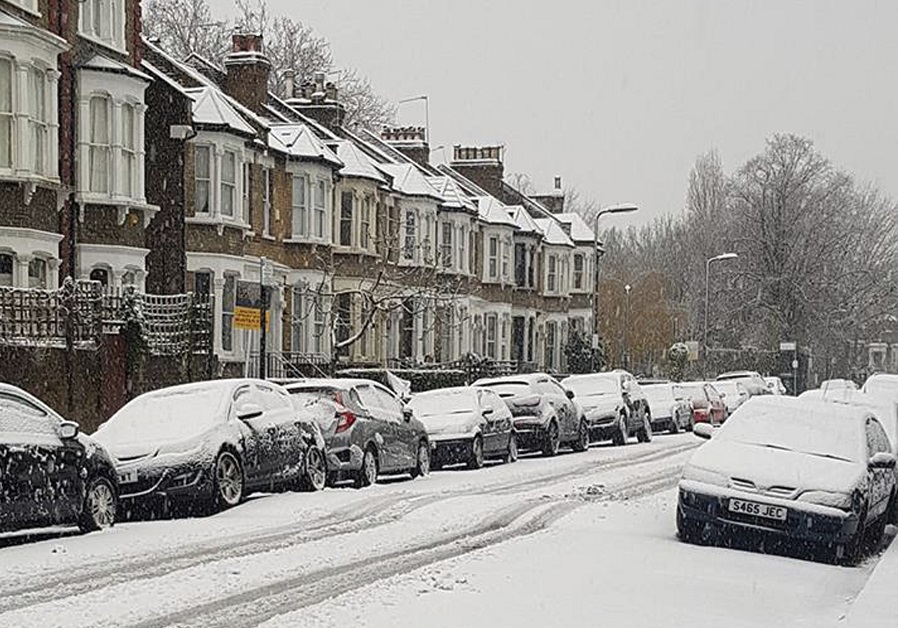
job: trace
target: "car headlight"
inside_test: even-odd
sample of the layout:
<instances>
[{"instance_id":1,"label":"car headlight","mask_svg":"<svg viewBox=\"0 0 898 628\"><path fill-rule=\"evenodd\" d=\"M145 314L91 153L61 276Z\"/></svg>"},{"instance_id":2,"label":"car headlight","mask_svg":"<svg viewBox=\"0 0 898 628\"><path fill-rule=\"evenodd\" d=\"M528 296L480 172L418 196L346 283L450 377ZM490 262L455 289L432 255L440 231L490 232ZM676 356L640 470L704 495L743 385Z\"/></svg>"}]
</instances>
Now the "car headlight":
<instances>
[{"instance_id":1,"label":"car headlight","mask_svg":"<svg viewBox=\"0 0 898 628\"><path fill-rule=\"evenodd\" d=\"M798 496L797 501L812 503L817 505L841 509L849 512L853 507L853 499L851 494L839 492L812 490L804 492Z\"/></svg>"},{"instance_id":2,"label":"car headlight","mask_svg":"<svg viewBox=\"0 0 898 628\"><path fill-rule=\"evenodd\" d=\"M718 472L703 468L690 465L686 465L683 474L683 480L693 481L726 488L729 483L728 477Z\"/></svg>"}]
</instances>

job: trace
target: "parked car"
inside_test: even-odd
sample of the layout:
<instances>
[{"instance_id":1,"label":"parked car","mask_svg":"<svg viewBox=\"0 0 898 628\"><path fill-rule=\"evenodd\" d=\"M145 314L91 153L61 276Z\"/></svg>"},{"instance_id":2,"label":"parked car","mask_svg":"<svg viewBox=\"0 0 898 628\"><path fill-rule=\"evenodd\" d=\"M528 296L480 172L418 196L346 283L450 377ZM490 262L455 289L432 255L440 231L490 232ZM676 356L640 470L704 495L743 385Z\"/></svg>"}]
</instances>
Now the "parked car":
<instances>
[{"instance_id":1,"label":"parked car","mask_svg":"<svg viewBox=\"0 0 898 628\"><path fill-rule=\"evenodd\" d=\"M716 389L708 382L695 381L697 382L685 382L680 385L682 389L691 402L693 417L693 423L710 423L714 425L722 424L728 417L726 406Z\"/></svg>"},{"instance_id":2,"label":"parked car","mask_svg":"<svg viewBox=\"0 0 898 628\"><path fill-rule=\"evenodd\" d=\"M765 395L772 394L764 378L757 371L733 371L723 373L717 376L716 381L718 382L736 380L741 382L752 396L759 395Z\"/></svg>"},{"instance_id":3,"label":"parked car","mask_svg":"<svg viewBox=\"0 0 898 628\"><path fill-rule=\"evenodd\" d=\"M858 390L858 386L854 381L846 379L829 379L820 383L819 388L820 389L827 392L832 392L846 390Z\"/></svg>"},{"instance_id":4,"label":"parked car","mask_svg":"<svg viewBox=\"0 0 898 628\"><path fill-rule=\"evenodd\" d=\"M436 469L446 464L465 461L470 469L477 469L483 466L485 458L500 458L507 463L517 461L517 438L513 428L511 411L495 391L486 388L468 387L454 387L418 393L412 396L408 406L425 426L431 443L432 467Z\"/></svg>"},{"instance_id":5,"label":"parked car","mask_svg":"<svg viewBox=\"0 0 898 628\"><path fill-rule=\"evenodd\" d=\"M277 384L254 379L232 379L199 382L162 389L140 395L124 406L98 429L94 437L110 451L115 461L123 504L137 507L179 505L202 505L203 509L223 509L238 505L250 492L306 487L321 488L320 471L313 462L323 460L310 423L298 413L285 389Z\"/></svg>"},{"instance_id":6,"label":"parked car","mask_svg":"<svg viewBox=\"0 0 898 628\"><path fill-rule=\"evenodd\" d=\"M104 448L90 437L80 432L78 424L64 419L40 400L17 387L0 383L0 500L0 531L4 532L58 525L77 525L84 533L113 526L116 517L118 486L113 461Z\"/></svg>"},{"instance_id":7,"label":"parked car","mask_svg":"<svg viewBox=\"0 0 898 628\"><path fill-rule=\"evenodd\" d=\"M382 475L409 473L413 478L425 475L430 471L430 444L425 427L392 391L378 383L363 379L309 379L286 386L290 395L311 399L322 398L334 403L333 412L325 415L317 415L325 439L329 482L352 480L357 488L371 485Z\"/></svg>"},{"instance_id":8,"label":"parked car","mask_svg":"<svg viewBox=\"0 0 898 628\"><path fill-rule=\"evenodd\" d=\"M728 412L726 413L731 414L746 401L750 398L748 390L740 380L726 380L714 382L713 387L723 400Z\"/></svg>"},{"instance_id":9,"label":"parked car","mask_svg":"<svg viewBox=\"0 0 898 628\"><path fill-rule=\"evenodd\" d=\"M767 385L767 387L771 394L776 395L785 395L787 391L780 377L776 376L768 376L763 378Z\"/></svg>"},{"instance_id":10,"label":"parked car","mask_svg":"<svg viewBox=\"0 0 898 628\"><path fill-rule=\"evenodd\" d=\"M639 384L648 402L650 410L653 430L668 429L673 435L682 430L691 431L694 423L691 403L682 387L677 384L669 383L661 383L648 385Z\"/></svg>"},{"instance_id":11,"label":"parked car","mask_svg":"<svg viewBox=\"0 0 898 628\"><path fill-rule=\"evenodd\" d=\"M535 373L476 380L473 385L490 389L497 393L507 405L512 414L518 447L522 450L541 450L545 456L555 456L562 446L568 446L576 452L587 451L589 444L589 433L583 409L575 399L575 392L565 388L549 375L542 373Z\"/></svg>"},{"instance_id":12,"label":"parked car","mask_svg":"<svg viewBox=\"0 0 898 628\"><path fill-rule=\"evenodd\" d=\"M864 540L879 541L896 496L895 461L885 432L876 417L867 409L839 404L782 397L753 399L743 405L723 427L717 430L707 425L696 425L695 434L711 440L698 450L685 467L679 486L677 529L682 541L696 542L716 533L764 532L796 540L818 543L831 550L835 559L852 561L859 556Z\"/></svg>"},{"instance_id":13,"label":"parked car","mask_svg":"<svg viewBox=\"0 0 898 628\"><path fill-rule=\"evenodd\" d=\"M640 442L651 441L653 416L648 402L641 386L631 374L625 371L612 371L603 373L570 376L561 382L566 388L574 392L584 412L588 427L591 442L610 440L616 445L622 445L626 443L631 434L635 434Z\"/></svg>"},{"instance_id":14,"label":"parked car","mask_svg":"<svg viewBox=\"0 0 898 628\"><path fill-rule=\"evenodd\" d=\"M875 373L867 379L861 390L866 393L889 397L898 404L898 375L882 373Z\"/></svg>"}]
</instances>

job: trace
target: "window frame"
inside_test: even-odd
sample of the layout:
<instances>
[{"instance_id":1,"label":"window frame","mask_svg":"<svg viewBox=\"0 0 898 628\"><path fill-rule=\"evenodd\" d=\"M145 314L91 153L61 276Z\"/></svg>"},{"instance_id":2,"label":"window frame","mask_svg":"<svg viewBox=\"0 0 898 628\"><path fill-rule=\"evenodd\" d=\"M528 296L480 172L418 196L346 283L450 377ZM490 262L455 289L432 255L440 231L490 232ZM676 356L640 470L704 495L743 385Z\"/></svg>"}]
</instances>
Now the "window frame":
<instances>
[{"instance_id":1,"label":"window frame","mask_svg":"<svg viewBox=\"0 0 898 628\"><path fill-rule=\"evenodd\" d=\"M547 254L546 275L546 291L549 293L553 293L557 292L558 286L558 259L556 254Z\"/></svg>"},{"instance_id":2,"label":"window frame","mask_svg":"<svg viewBox=\"0 0 898 628\"><path fill-rule=\"evenodd\" d=\"M492 280L498 279L499 261L499 240L498 236L492 235L487 239L488 278Z\"/></svg>"},{"instance_id":3,"label":"window frame","mask_svg":"<svg viewBox=\"0 0 898 628\"><path fill-rule=\"evenodd\" d=\"M125 11L124 0L84 0L80 5L78 24L79 35L120 52L125 51ZM104 26L101 21L98 29L97 17L103 18L104 13L108 20L108 35L103 32Z\"/></svg>"},{"instance_id":4,"label":"window frame","mask_svg":"<svg viewBox=\"0 0 898 628\"><path fill-rule=\"evenodd\" d=\"M343 190L340 196L340 210L338 218L338 222L337 245L342 247L351 248L354 242L353 232L355 207L355 195L353 191L349 190Z\"/></svg>"},{"instance_id":5,"label":"window frame","mask_svg":"<svg viewBox=\"0 0 898 628\"><path fill-rule=\"evenodd\" d=\"M238 276L232 273L225 273L223 276L221 306L221 348L223 353L233 354L236 350L234 329L233 324L236 305L236 288ZM229 282L232 287L229 296L228 289ZM225 343L226 333L227 329L228 344Z\"/></svg>"},{"instance_id":6,"label":"window frame","mask_svg":"<svg viewBox=\"0 0 898 628\"><path fill-rule=\"evenodd\" d=\"M0 66L4 66L8 67L9 73L9 81L0 82L0 86L4 84L8 87L8 109L4 109L0 110L0 124L5 124L9 127L7 137L9 141L8 146L0 145L0 170L14 170L16 163L16 132L17 128L16 121L16 93L14 86L16 75L15 63L13 58L4 56L0 56ZM4 152L9 161L4 165L3 158ZM4 101L0 96L0 102Z\"/></svg>"},{"instance_id":7,"label":"window frame","mask_svg":"<svg viewBox=\"0 0 898 628\"><path fill-rule=\"evenodd\" d=\"M221 168L218 179L219 193L218 206L219 214L223 220L232 221L236 220L236 214L239 161L237 151L230 149L224 149L221 153ZM227 158L231 160L233 165L232 180L227 180L224 176L228 169L226 163ZM229 199L230 209L230 213L225 213L225 199Z\"/></svg>"},{"instance_id":8,"label":"window frame","mask_svg":"<svg viewBox=\"0 0 898 628\"><path fill-rule=\"evenodd\" d=\"M403 259L410 261L414 261L415 257L415 250L417 246L417 214L414 209L407 209L404 213L404 225Z\"/></svg>"},{"instance_id":9,"label":"window frame","mask_svg":"<svg viewBox=\"0 0 898 628\"><path fill-rule=\"evenodd\" d=\"M576 290L581 291L585 289L584 283L585 273L585 258L583 254L579 253L575 253L573 256L573 289ZM578 267L578 261L579 263L579 270Z\"/></svg>"},{"instance_id":10,"label":"window frame","mask_svg":"<svg viewBox=\"0 0 898 628\"><path fill-rule=\"evenodd\" d=\"M327 227L328 222L327 217L327 200L328 196L327 183L325 180L319 179L316 183L313 196L313 211L315 219L315 236L323 241L328 238Z\"/></svg>"},{"instance_id":11,"label":"window frame","mask_svg":"<svg viewBox=\"0 0 898 628\"><path fill-rule=\"evenodd\" d=\"M209 144L197 144L194 148L194 180L195 184L194 211L195 215L213 215L213 200L212 196L213 176L213 145ZM201 210L199 202L200 196L200 184L205 183L206 189L205 195L206 199L206 210ZM201 179L200 156L201 151L207 153L206 170L206 177Z\"/></svg>"},{"instance_id":12,"label":"window frame","mask_svg":"<svg viewBox=\"0 0 898 628\"><path fill-rule=\"evenodd\" d=\"M291 198L292 218L291 230L293 238L304 238L308 236L309 230L308 199L308 177L300 174L294 174L292 178L292 193ZM301 194L296 193L301 186Z\"/></svg>"},{"instance_id":13,"label":"window frame","mask_svg":"<svg viewBox=\"0 0 898 628\"><path fill-rule=\"evenodd\" d=\"M88 147L90 172L88 182L88 192L91 194L108 196L112 194L113 172L113 104L112 97L108 94L91 94L89 101L89 137L87 143ZM96 114L94 103L103 101L105 112L105 140L101 141L97 136L99 131L102 127L97 124ZM96 181L95 176L105 170L104 189L97 189L95 185ZM105 168L98 168L95 161L98 155L105 155Z\"/></svg>"},{"instance_id":14,"label":"window frame","mask_svg":"<svg viewBox=\"0 0 898 628\"><path fill-rule=\"evenodd\" d=\"M440 245L440 252L441 264L444 268L451 269L453 266L453 238L455 231L455 226L452 221L446 220L440 223L441 232Z\"/></svg>"}]
</instances>

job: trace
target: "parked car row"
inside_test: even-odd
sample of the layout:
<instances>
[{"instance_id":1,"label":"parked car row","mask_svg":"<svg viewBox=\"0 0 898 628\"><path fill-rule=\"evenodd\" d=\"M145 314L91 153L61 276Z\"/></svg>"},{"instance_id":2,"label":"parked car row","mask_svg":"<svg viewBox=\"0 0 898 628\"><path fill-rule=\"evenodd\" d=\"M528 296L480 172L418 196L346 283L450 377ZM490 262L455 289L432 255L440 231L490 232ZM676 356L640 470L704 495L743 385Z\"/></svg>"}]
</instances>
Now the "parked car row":
<instances>
[{"instance_id":1,"label":"parked car row","mask_svg":"<svg viewBox=\"0 0 898 628\"><path fill-rule=\"evenodd\" d=\"M748 400L719 428L709 424L696 425L695 434L710 441L697 451L686 466L680 482L676 521L679 537L686 542L701 543L735 535L763 534L787 540L816 544L835 561L853 563L866 551L879 545L887 523L898 520L898 479L895 460L898 453L898 375L873 375L860 390L844 380L833 380L798 397L762 396Z\"/></svg>"}]
</instances>

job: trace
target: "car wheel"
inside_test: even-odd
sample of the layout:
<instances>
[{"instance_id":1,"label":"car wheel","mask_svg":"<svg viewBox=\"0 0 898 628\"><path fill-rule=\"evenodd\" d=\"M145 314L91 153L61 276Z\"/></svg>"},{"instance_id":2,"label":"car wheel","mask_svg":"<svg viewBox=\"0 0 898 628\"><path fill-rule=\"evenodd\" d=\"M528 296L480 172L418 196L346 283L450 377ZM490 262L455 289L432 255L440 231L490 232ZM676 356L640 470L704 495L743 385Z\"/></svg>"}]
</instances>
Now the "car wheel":
<instances>
[{"instance_id":1,"label":"car wheel","mask_svg":"<svg viewBox=\"0 0 898 628\"><path fill-rule=\"evenodd\" d=\"M551 457L557 455L560 445L558 426L554 419L550 421L550 422L546 431L542 448L542 452L544 456Z\"/></svg>"},{"instance_id":2,"label":"car wheel","mask_svg":"<svg viewBox=\"0 0 898 628\"><path fill-rule=\"evenodd\" d=\"M215 461L214 473L216 494L216 506L221 510L232 507L240 503L244 496L244 479L242 467L238 458L230 452L222 451Z\"/></svg>"},{"instance_id":3,"label":"car wheel","mask_svg":"<svg viewBox=\"0 0 898 628\"><path fill-rule=\"evenodd\" d=\"M365 451L362 461L361 468L355 473L354 484L355 488L363 488L371 485L375 483L377 479L379 467L378 462L377 455L373 447L369 446Z\"/></svg>"},{"instance_id":4,"label":"car wheel","mask_svg":"<svg viewBox=\"0 0 898 628\"><path fill-rule=\"evenodd\" d=\"M629 437L627 423L627 417L625 413L621 413L619 420L618 429L613 435L612 440L613 445L618 446L625 445Z\"/></svg>"},{"instance_id":5,"label":"car wheel","mask_svg":"<svg viewBox=\"0 0 898 628\"><path fill-rule=\"evenodd\" d=\"M867 510L865 504L860 514L858 527L855 533L846 543L836 545L834 549L836 561L846 565L852 565L857 563L862 556L867 535L868 527L865 523Z\"/></svg>"},{"instance_id":6,"label":"car wheel","mask_svg":"<svg viewBox=\"0 0 898 628\"><path fill-rule=\"evenodd\" d=\"M483 443L480 436L476 436L473 440L470 447L469 457L467 463L467 467L470 469L481 469L484 463Z\"/></svg>"},{"instance_id":7,"label":"car wheel","mask_svg":"<svg viewBox=\"0 0 898 628\"><path fill-rule=\"evenodd\" d=\"M325 488L327 481L327 472L325 455L318 447L310 447L306 454L305 469L303 474L302 489L308 491L319 491Z\"/></svg>"},{"instance_id":8,"label":"car wheel","mask_svg":"<svg viewBox=\"0 0 898 628\"><path fill-rule=\"evenodd\" d=\"M670 424L669 433L674 435L679 433L679 413L674 412L671 419Z\"/></svg>"},{"instance_id":9,"label":"car wheel","mask_svg":"<svg viewBox=\"0 0 898 628\"><path fill-rule=\"evenodd\" d=\"M643 424L637 435L638 441L642 443L651 442L653 433L652 430L650 413L647 409L643 415Z\"/></svg>"},{"instance_id":10,"label":"car wheel","mask_svg":"<svg viewBox=\"0 0 898 628\"><path fill-rule=\"evenodd\" d=\"M687 432L692 432L694 428L695 423L694 416L694 415L691 411L689 415L689 420L685 428Z\"/></svg>"},{"instance_id":11,"label":"car wheel","mask_svg":"<svg viewBox=\"0 0 898 628\"><path fill-rule=\"evenodd\" d=\"M430 473L430 448L428 443L422 440L418 446L416 460L416 465L411 474L413 478L425 476ZM481 449L481 456L482 454L482 447Z\"/></svg>"},{"instance_id":12,"label":"car wheel","mask_svg":"<svg viewBox=\"0 0 898 628\"><path fill-rule=\"evenodd\" d=\"M577 439L572 444L572 449L576 452L584 452L588 450L589 446L589 433L587 424L585 420L581 420L579 426Z\"/></svg>"},{"instance_id":13,"label":"car wheel","mask_svg":"<svg viewBox=\"0 0 898 628\"><path fill-rule=\"evenodd\" d=\"M84 532L91 532L111 527L115 523L117 501L114 487L111 481L99 475L90 481L85 495L78 527Z\"/></svg>"},{"instance_id":14,"label":"car wheel","mask_svg":"<svg viewBox=\"0 0 898 628\"><path fill-rule=\"evenodd\" d=\"M513 463L517 461L518 457L517 438L515 432L510 432L509 439L507 447L507 451L502 460L506 463Z\"/></svg>"}]
</instances>

